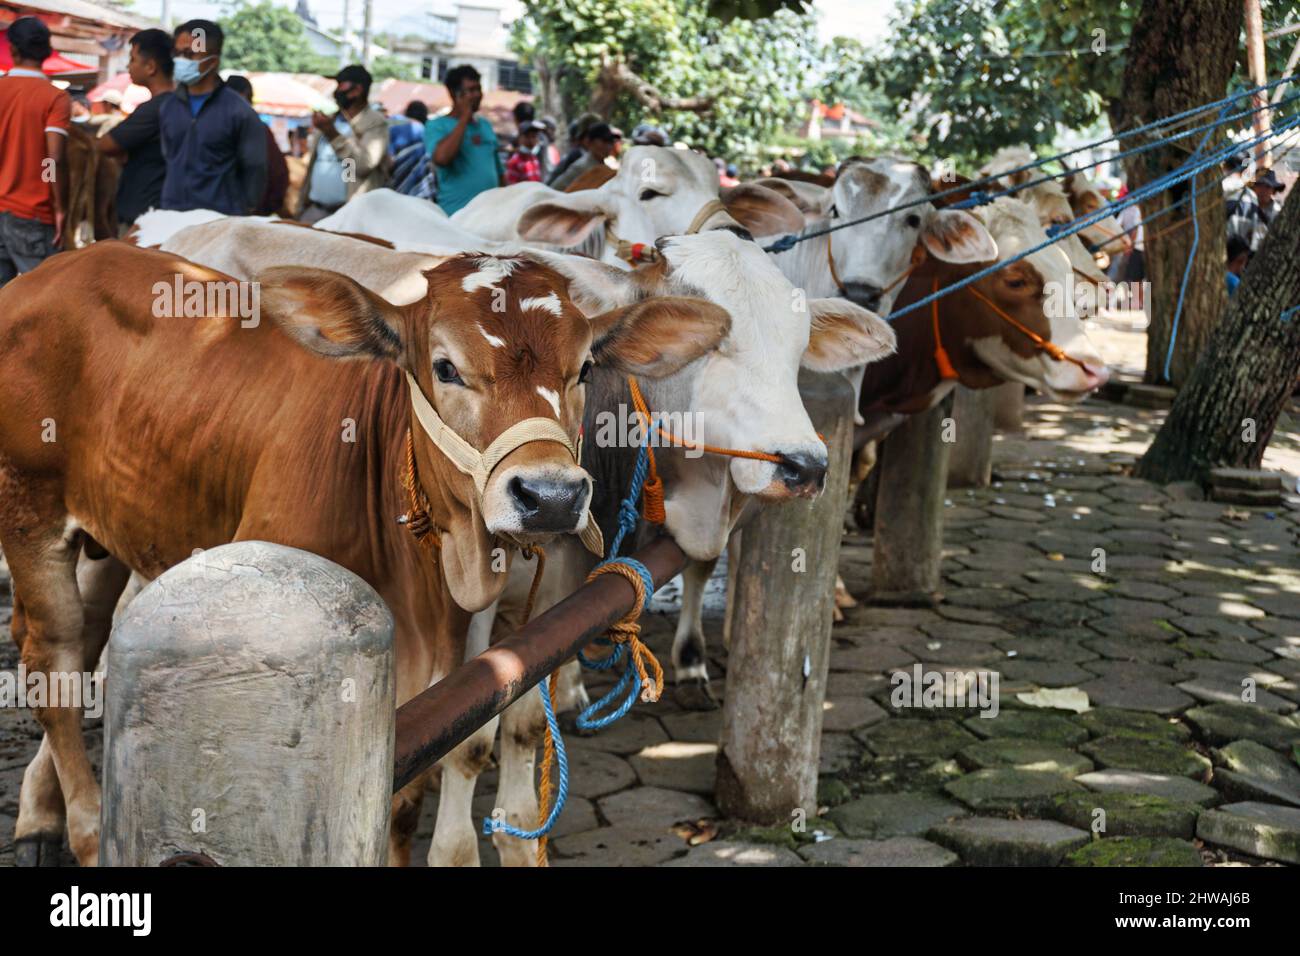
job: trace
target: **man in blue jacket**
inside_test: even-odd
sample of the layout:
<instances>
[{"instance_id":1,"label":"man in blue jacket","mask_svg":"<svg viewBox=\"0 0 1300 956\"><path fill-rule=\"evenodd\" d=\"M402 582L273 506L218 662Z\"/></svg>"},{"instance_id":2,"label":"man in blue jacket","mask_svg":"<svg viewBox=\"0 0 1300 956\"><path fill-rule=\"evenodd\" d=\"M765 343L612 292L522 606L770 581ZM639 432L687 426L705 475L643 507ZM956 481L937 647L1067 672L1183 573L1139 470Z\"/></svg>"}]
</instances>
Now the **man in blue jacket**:
<instances>
[{"instance_id":1,"label":"man in blue jacket","mask_svg":"<svg viewBox=\"0 0 1300 956\"><path fill-rule=\"evenodd\" d=\"M224 33L216 23L196 18L181 25L173 32L175 94L161 105L159 116L161 144L167 167L159 208L173 210L209 209L229 215L248 215L256 209L263 193L267 176L266 140L262 122L245 99L227 87L218 74Z\"/></svg>"}]
</instances>

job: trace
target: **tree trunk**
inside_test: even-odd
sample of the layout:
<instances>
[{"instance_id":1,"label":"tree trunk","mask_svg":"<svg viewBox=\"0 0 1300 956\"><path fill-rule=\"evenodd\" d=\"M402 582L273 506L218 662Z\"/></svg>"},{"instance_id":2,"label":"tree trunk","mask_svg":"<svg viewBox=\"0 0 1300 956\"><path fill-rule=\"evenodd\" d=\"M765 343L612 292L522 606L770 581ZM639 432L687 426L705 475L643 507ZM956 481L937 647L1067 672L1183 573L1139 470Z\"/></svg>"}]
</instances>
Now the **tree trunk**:
<instances>
[{"instance_id":1,"label":"tree trunk","mask_svg":"<svg viewBox=\"0 0 1300 956\"><path fill-rule=\"evenodd\" d=\"M1109 111L1114 129L1132 128L1224 97L1237 59L1243 12L1240 0L1145 0L1129 41L1122 96L1111 103ZM1191 270L1167 381L1180 387L1187 379L1227 301L1225 284L1226 238L1224 206L1216 190L1210 190L1198 200L1199 242ZM1145 381L1150 385L1166 381L1165 366L1183 273L1192 250L1193 228L1189 225L1145 243L1146 274L1152 294ZM1125 159L1131 191L1184 163L1205 133L1197 133L1167 146ZM1149 216L1183 198L1191 188L1203 189L1222 175L1217 166L1141 204L1143 216ZM1183 219L1190 213L1190 204L1158 221L1151 234ZM1207 152L1227 142L1223 128L1214 131L1204 146ZM1196 117L1190 126L1204 125L1217 117L1214 111ZM1124 145L1131 147L1148 140L1138 136ZM1248 107L1244 98L1234 106L1234 113Z\"/></svg>"},{"instance_id":2,"label":"tree trunk","mask_svg":"<svg viewBox=\"0 0 1300 956\"><path fill-rule=\"evenodd\" d=\"M1143 458L1137 464L1136 475L1154 481L1203 480L1209 469L1222 466L1258 468L1277 421L1300 372L1300 311L1283 319L1284 312L1300 303L1300 201L1292 194L1270 228L1261 248L1250 264L1235 297L1177 397L1169 415Z\"/></svg>"}]
</instances>

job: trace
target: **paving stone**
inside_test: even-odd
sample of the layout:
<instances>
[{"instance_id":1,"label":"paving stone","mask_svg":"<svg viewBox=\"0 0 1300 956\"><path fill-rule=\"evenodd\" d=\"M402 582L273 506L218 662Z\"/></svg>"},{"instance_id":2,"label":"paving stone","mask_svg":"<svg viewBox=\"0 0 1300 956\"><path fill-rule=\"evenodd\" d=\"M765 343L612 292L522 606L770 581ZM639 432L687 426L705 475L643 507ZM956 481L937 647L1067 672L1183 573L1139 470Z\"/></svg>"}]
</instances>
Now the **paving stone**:
<instances>
[{"instance_id":1,"label":"paving stone","mask_svg":"<svg viewBox=\"0 0 1300 956\"><path fill-rule=\"evenodd\" d=\"M1044 661L1055 663L1080 663L1097 659L1098 655L1079 642L1058 637L1036 636L1032 637L1019 637L1013 640L997 642L997 646L1002 650L1009 653L1014 652L1016 659ZM1088 638L1093 636L1090 632Z\"/></svg>"},{"instance_id":2,"label":"paving stone","mask_svg":"<svg viewBox=\"0 0 1300 956\"><path fill-rule=\"evenodd\" d=\"M1074 779L1092 791L1143 794L1160 797L1174 802L1193 803L1203 806L1211 806L1220 802L1219 794L1212 787L1182 776L1123 769L1107 769L1080 775Z\"/></svg>"},{"instance_id":3,"label":"paving stone","mask_svg":"<svg viewBox=\"0 0 1300 956\"><path fill-rule=\"evenodd\" d=\"M719 746L715 743L691 743L671 741L647 747L627 760L643 785L664 787L708 796L713 794L716 775L716 757Z\"/></svg>"},{"instance_id":4,"label":"paving stone","mask_svg":"<svg viewBox=\"0 0 1300 956\"><path fill-rule=\"evenodd\" d=\"M720 738L722 723L722 708L708 711L686 711L678 713L659 715L659 721L667 731L667 735L673 740L681 742L710 743L717 743Z\"/></svg>"},{"instance_id":5,"label":"paving stone","mask_svg":"<svg viewBox=\"0 0 1300 956\"><path fill-rule=\"evenodd\" d=\"M1275 801L1300 807L1300 770L1293 761L1264 746L1247 739L1234 742L1211 752L1216 768L1214 780L1230 799Z\"/></svg>"},{"instance_id":6,"label":"paving stone","mask_svg":"<svg viewBox=\"0 0 1300 956\"><path fill-rule=\"evenodd\" d=\"M631 711L619 721L589 736L569 735L565 737L565 744L577 749L593 749L621 755L633 754L649 745L665 742L669 739L660 723L653 715Z\"/></svg>"},{"instance_id":7,"label":"paving stone","mask_svg":"<svg viewBox=\"0 0 1300 956\"><path fill-rule=\"evenodd\" d=\"M724 867L735 866L758 867L782 867L803 865L804 861L792 851L783 847L763 844L752 844L723 841L714 841L690 849L687 854L660 865L670 867Z\"/></svg>"},{"instance_id":8,"label":"paving stone","mask_svg":"<svg viewBox=\"0 0 1300 956\"><path fill-rule=\"evenodd\" d=\"M1228 678L1208 676L1190 679L1175 686L1199 700L1208 703L1245 703L1279 713L1288 714L1296 710L1296 704L1286 698L1261 688L1257 684L1244 688L1241 681ZM1249 690L1254 699L1244 701L1243 696Z\"/></svg>"},{"instance_id":9,"label":"paving stone","mask_svg":"<svg viewBox=\"0 0 1300 956\"><path fill-rule=\"evenodd\" d=\"M1122 578L1112 586L1111 593L1118 597L1146 601L1166 602L1170 600L1181 596L1181 592L1176 589L1163 584L1153 582L1127 578Z\"/></svg>"},{"instance_id":10,"label":"paving stone","mask_svg":"<svg viewBox=\"0 0 1300 956\"><path fill-rule=\"evenodd\" d=\"M1005 640L1014 639L1015 635L1001 627L976 623L941 619L924 625L920 628L932 639L941 641L954 640L989 643Z\"/></svg>"},{"instance_id":11,"label":"paving stone","mask_svg":"<svg viewBox=\"0 0 1300 956\"><path fill-rule=\"evenodd\" d=\"M1134 662L1169 665L1188 657L1188 652L1172 645L1151 640L1107 638L1103 637L1083 642L1085 646L1112 661Z\"/></svg>"},{"instance_id":12,"label":"paving stone","mask_svg":"<svg viewBox=\"0 0 1300 956\"><path fill-rule=\"evenodd\" d=\"M945 791L977 811L1007 811L1030 812L1040 807L1057 794L1080 788L1071 779L1059 774L1013 768L997 768L974 771L944 785Z\"/></svg>"},{"instance_id":13,"label":"paving stone","mask_svg":"<svg viewBox=\"0 0 1300 956\"><path fill-rule=\"evenodd\" d=\"M1255 607L1271 615L1282 617L1300 617L1300 593L1292 592L1277 592L1273 594L1256 596L1252 597L1251 602Z\"/></svg>"},{"instance_id":14,"label":"paving stone","mask_svg":"<svg viewBox=\"0 0 1300 956\"><path fill-rule=\"evenodd\" d=\"M983 739L1028 738L1061 746L1074 746L1088 739L1088 731L1072 720L1061 715L1024 710L1008 710L1002 710L994 718L972 717L963 722L964 727Z\"/></svg>"},{"instance_id":15,"label":"paving stone","mask_svg":"<svg viewBox=\"0 0 1300 956\"><path fill-rule=\"evenodd\" d=\"M1044 661L1022 659L1018 658L1008 658L998 666L1004 677L1014 680L1027 682L1042 687L1055 688L1075 686L1096 676L1073 663Z\"/></svg>"},{"instance_id":16,"label":"paving stone","mask_svg":"<svg viewBox=\"0 0 1300 956\"><path fill-rule=\"evenodd\" d=\"M1006 608L1021 603L1026 599L1013 591L988 588L964 588L946 593L944 599L947 604L981 609Z\"/></svg>"},{"instance_id":17,"label":"paving stone","mask_svg":"<svg viewBox=\"0 0 1300 956\"><path fill-rule=\"evenodd\" d=\"M1091 618L1096 617L1099 612L1084 603L1068 601L1028 601L1016 608L1013 612L1015 616L1024 620L1051 625L1055 628L1081 625Z\"/></svg>"},{"instance_id":18,"label":"paving stone","mask_svg":"<svg viewBox=\"0 0 1300 956\"><path fill-rule=\"evenodd\" d=\"M962 665L976 666L1002 660L1006 655L992 644L958 639L938 639L926 636L905 643L902 648L922 662L942 661L946 663Z\"/></svg>"},{"instance_id":19,"label":"paving stone","mask_svg":"<svg viewBox=\"0 0 1300 956\"><path fill-rule=\"evenodd\" d=\"M834 731L849 731L878 723L888 717L888 713L874 701L866 697L858 698L826 698L823 707L823 730Z\"/></svg>"},{"instance_id":20,"label":"paving stone","mask_svg":"<svg viewBox=\"0 0 1300 956\"><path fill-rule=\"evenodd\" d=\"M1076 722L1086 728L1095 737L1118 736L1133 736L1162 739L1178 742L1189 740L1192 734L1185 726L1168 718L1148 713L1104 707L1098 707L1072 718Z\"/></svg>"},{"instance_id":21,"label":"paving stone","mask_svg":"<svg viewBox=\"0 0 1300 956\"><path fill-rule=\"evenodd\" d=\"M1090 760L1068 749L1043 741L1010 737L983 740L962 749L956 756L960 763L977 770L1004 767L1053 772L1069 777L1092 770L1094 766Z\"/></svg>"},{"instance_id":22,"label":"paving stone","mask_svg":"<svg viewBox=\"0 0 1300 956\"><path fill-rule=\"evenodd\" d=\"M936 823L967 815L969 811L961 805L931 793L905 792L867 795L834 808L825 815L848 836L881 839L898 836L922 834Z\"/></svg>"},{"instance_id":23,"label":"paving stone","mask_svg":"<svg viewBox=\"0 0 1300 956\"><path fill-rule=\"evenodd\" d=\"M1087 832L1051 820L1009 820L985 817L976 817L934 827L929 834L931 840L956 852L967 866L1057 866L1067 853L1087 843L1090 838Z\"/></svg>"},{"instance_id":24,"label":"paving stone","mask_svg":"<svg viewBox=\"0 0 1300 956\"><path fill-rule=\"evenodd\" d=\"M717 811L710 802L697 795L650 786L630 789L600 799L598 803L601 814L614 826L645 827L663 826L668 827L677 822L717 816Z\"/></svg>"},{"instance_id":25,"label":"paving stone","mask_svg":"<svg viewBox=\"0 0 1300 956\"><path fill-rule=\"evenodd\" d=\"M1099 738L1081 747L1082 751L1097 762L1100 767L1132 769L1158 773L1173 774L1196 778L1203 776L1210 766L1210 760L1188 747L1161 739L1146 739L1135 736L1112 736Z\"/></svg>"},{"instance_id":26,"label":"paving stone","mask_svg":"<svg viewBox=\"0 0 1300 956\"><path fill-rule=\"evenodd\" d=\"M1254 628L1273 636L1289 638L1300 643L1300 620L1271 616L1251 623Z\"/></svg>"},{"instance_id":27,"label":"paving stone","mask_svg":"<svg viewBox=\"0 0 1300 956\"><path fill-rule=\"evenodd\" d=\"M669 829L643 826L625 826L600 828L555 839L553 843L555 854L551 859L552 866L654 866L674 858L687 849L687 844Z\"/></svg>"},{"instance_id":28,"label":"paving stone","mask_svg":"<svg viewBox=\"0 0 1300 956\"><path fill-rule=\"evenodd\" d=\"M1116 837L1095 841L1067 855L1062 865L1074 867L1200 867L1204 865L1200 853L1192 843L1174 838L1162 837Z\"/></svg>"},{"instance_id":29,"label":"paving stone","mask_svg":"<svg viewBox=\"0 0 1300 956\"><path fill-rule=\"evenodd\" d=\"M824 731L822 735L819 762L819 774L835 773L859 764L863 748L849 733L833 732Z\"/></svg>"},{"instance_id":30,"label":"paving stone","mask_svg":"<svg viewBox=\"0 0 1300 956\"><path fill-rule=\"evenodd\" d=\"M1140 618L1104 615L1091 620L1088 625L1096 634L1106 638L1137 640L1152 642L1165 642L1174 640L1183 636L1183 632L1166 618ZM1094 635L1089 635L1090 640Z\"/></svg>"},{"instance_id":31,"label":"paving stone","mask_svg":"<svg viewBox=\"0 0 1300 956\"><path fill-rule=\"evenodd\" d=\"M1079 685L1095 705L1145 711L1160 714L1177 713L1196 703L1193 698L1167 683L1124 676L1112 675Z\"/></svg>"},{"instance_id":32,"label":"paving stone","mask_svg":"<svg viewBox=\"0 0 1300 956\"><path fill-rule=\"evenodd\" d=\"M1276 638L1258 642L1260 647L1279 657L1293 661L1300 661L1300 638Z\"/></svg>"},{"instance_id":33,"label":"paving stone","mask_svg":"<svg viewBox=\"0 0 1300 956\"><path fill-rule=\"evenodd\" d=\"M831 671L849 671L879 673L893 667L908 665L915 662L916 658L895 644L884 641L871 641L858 645L832 647L829 659L829 667Z\"/></svg>"},{"instance_id":34,"label":"paving stone","mask_svg":"<svg viewBox=\"0 0 1300 956\"><path fill-rule=\"evenodd\" d=\"M1241 602L1223 599L1211 596L1186 596L1170 601L1170 605L1188 615L1211 617L1224 617L1244 619L1265 617L1265 613L1257 607Z\"/></svg>"},{"instance_id":35,"label":"paving stone","mask_svg":"<svg viewBox=\"0 0 1300 956\"><path fill-rule=\"evenodd\" d=\"M854 790L861 793L896 793L902 791L940 791L945 784L961 776L963 771L956 761L951 759L934 759L927 757L882 757L872 759L844 775L852 782Z\"/></svg>"},{"instance_id":36,"label":"paving stone","mask_svg":"<svg viewBox=\"0 0 1300 956\"><path fill-rule=\"evenodd\" d=\"M1181 680L1184 675L1178 670L1162 665L1138 662L1099 660L1082 664L1083 668L1100 677L1118 681L1127 680L1134 680L1166 683Z\"/></svg>"},{"instance_id":37,"label":"paving stone","mask_svg":"<svg viewBox=\"0 0 1300 956\"><path fill-rule=\"evenodd\" d=\"M1172 616L1169 622L1181 631L1194 638L1230 638L1242 640L1256 640L1259 636L1259 632L1244 620L1219 617L1187 616Z\"/></svg>"},{"instance_id":38,"label":"paving stone","mask_svg":"<svg viewBox=\"0 0 1300 956\"><path fill-rule=\"evenodd\" d=\"M1141 619L1166 619L1176 612L1172 611L1170 605L1155 601L1146 601L1117 597L1104 597L1091 600L1088 606L1096 612L1093 617L1100 615Z\"/></svg>"},{"instance_id":39,"label":"paving stone","mask_svg":"<svg viewBox=\"0 0 1300 956\"><path fill-rule=\"evenodd\" d=\"M1194 836L1197 818L1202 809L1198 803L1177 802L1158 796L1111 791L1064 794L1054 799L1049 814L1055 819L1072 826L1091 831L1094 825L1100 826L1099 834L1107 838L1129 836L1165 836L1191 840Z\"/></svg>"},{"instance_id":40,"label":"paving stone","mask_svg":"<svg viewBox=\"0 0 1300 956\"><path fill-rule=\"evenodd\" d=\"M1213 745L1227 744L1239 739L1249 739L1285 753L1300 742L1300 725L1294 717L1279 715L1251 705L1218 703L1188 710L1183 716Z\"/></svg>"},{"instance_id":41,"label":"paving stone","mask_svg":"<svg viewBox=\"0 0 1300 956\"><path fill-rule=\"evenodd\" d=\"M1225 846L1267 859L1300 865L1300 808L1279 806L1266 803L1248 801L1230 804L1202 813L1198 821L1197 836L1207 842Z\"/></svg>"},{"instance_id":42,"label":"paving stone","mask_svg":"<svg viewBox=\"0 0 1300 956\"><path fill-rule=\"evenodd\" d=\"M800 847L797 853L810 863L827 866L872 867L944 867L956 865L959 861L957 855L931 842L911 836L901 836L883 840L834 839Z\"/></svg>"},{"instance_id":43,"label":"paving stone","mask_svg":"<svg viewBox=\"0 0 1300 956\"><path fill-rule=\"evenodd\" d=\"M881 675L867 674L860 672L840 672L827 674L826 697L869 697L880 691L889 687L889 680Z\"/></svg>"},{"instance_id":44,"label":"paving stone","mask_svg":"<svg viewBox=\"0 0 1300 956\"><path fill-rule=\"evenodd\" d=\"M950 757L967 744L975 742L976 738L952 720L892 719L884 723L854 733L855 738L862 742L877 756L924 756L932 759Z\"/></svg>"},{"instance_id":45,"label":"paving stone","mask_svg":"<svg viewBox=\"0 0 1300 956\"><path fill-rule=\"evenodd\" d=\"M1239 687L1241 681L1248 677L1254 679L1257 685L1263 687L1283 683L1286 679L1283 674L1272 669L1278 662L1273 660L1265 665L1200 658L1188 658L1175 664L1176 669L1194 677L1211 677L1234 681Z\"/></svg>"},{"instance_id":46,"label":"paving stone","mask_svg":"<svg viewBox=\"0 0 1300 956\"><path fill-rule=\"evenodd\" d=\"M950 604L940 604L936 611L945 619L987 625L1001 625L1007 620L1004 615L996 611Z\"/></svg>"},{"instance_id":47,"label":"paving stone","mask_svg":"<svg viewBox=\"0 0 1300 956\"><path fill-rule=\"evenodd\" d=\"M1272 659L1272 655L1266 650L1243 639L1227 637L1208 638L1190 637L1184 643L1190 652L1197 656L1242 663L1262 663Z\"/></svg>"},{"instance_id":48,"label":"paving stone","mask_svg":"<svg viewBox=\"0 0 1300 956\"><path fill-rule=\"evenodd\" d=\"M636 783L637 775L626 761L615 755L596 750L575 748L569 752L570 792L577 796L594 799L617 791Z\"/></svg>"}]
</instances>

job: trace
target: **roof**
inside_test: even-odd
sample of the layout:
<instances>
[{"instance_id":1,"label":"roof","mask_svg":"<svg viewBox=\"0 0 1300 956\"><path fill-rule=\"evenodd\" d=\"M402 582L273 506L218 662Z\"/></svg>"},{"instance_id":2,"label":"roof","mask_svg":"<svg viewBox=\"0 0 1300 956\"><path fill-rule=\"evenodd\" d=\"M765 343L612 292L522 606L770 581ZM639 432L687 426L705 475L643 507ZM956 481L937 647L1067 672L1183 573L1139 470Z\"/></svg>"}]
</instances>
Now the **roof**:
<instances>
[{"instance_id":1,"label":"roof","mask_svg":"<svg viewBox=\"0 0 1300 956\"><path fill-rule=\"evenodd\" d=\"M0 0L0 10L7 9L21 11L21 16L31 11L58 14L118 27L125 29L137 30L157 26L156 21L130 13L121 9L104 6L84 0Z\"/></svg>"}]
</instances>

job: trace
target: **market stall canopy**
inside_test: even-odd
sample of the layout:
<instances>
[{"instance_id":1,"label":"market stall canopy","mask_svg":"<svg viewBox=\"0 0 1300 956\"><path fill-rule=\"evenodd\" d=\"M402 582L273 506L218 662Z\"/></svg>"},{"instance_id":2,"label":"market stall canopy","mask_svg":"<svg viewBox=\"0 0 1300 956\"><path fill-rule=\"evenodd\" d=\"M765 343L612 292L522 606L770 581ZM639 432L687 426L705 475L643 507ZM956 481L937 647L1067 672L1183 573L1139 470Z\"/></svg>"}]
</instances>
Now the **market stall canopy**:
<instances>
[{"instance_id":1,"label":"market stall canopy","mask_svg":"<svg viewBox=\"0 0 1300 956\"><path fill-rule=\"evenodd\" d=\"M48 76L75 75L94 74L97 70L97 66L76 61L55 52L42 63L42 71ZM7 29L0 31L0 71L6 72L13 67L13 61L7 34Z\"/></svg>"}]
</instances>

